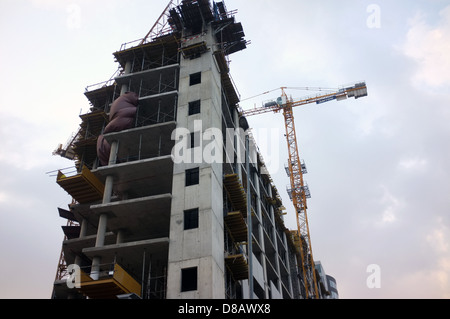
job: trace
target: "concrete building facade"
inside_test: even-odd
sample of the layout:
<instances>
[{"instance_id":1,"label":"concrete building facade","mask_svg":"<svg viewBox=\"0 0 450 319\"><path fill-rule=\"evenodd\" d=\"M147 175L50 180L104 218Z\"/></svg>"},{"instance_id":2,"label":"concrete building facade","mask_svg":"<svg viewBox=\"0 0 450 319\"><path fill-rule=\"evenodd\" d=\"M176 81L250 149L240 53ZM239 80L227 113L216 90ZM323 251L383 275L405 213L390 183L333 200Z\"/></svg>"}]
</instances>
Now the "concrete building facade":
<instances>
[{"instance_id":1,"label":"concrete building facade","mask_svg":"<svg viewBox=\"0 0 450 319\"><path fill-rule=\"evenodd\" d=\"M164 14L167 28L138 42L124 44L114 55L119 65L118 74L104 83L87 88L85 94L91 105L90 112L81 116L79 131L66 147L59 147L54 153L74 160L76 171L69 173L62 170L58 172L57 183L74 198L68 209L58 208L59 214L68 221L63 228L65 237L54 286L53 298L187 298L302 298L304 294L299 266L300 255L291 232L284 225L281 198L248 131L248 124L238 108L239 97L229 73L228 56L247 48L242 26L221 2L183 0L168 6ZM112 125L119 104L131 96L136 96L136 104L129 106L133 113L125 128ZM99 144L108 146L107 161L102 163L99 148Z\"/></svg>"}]
</instances>

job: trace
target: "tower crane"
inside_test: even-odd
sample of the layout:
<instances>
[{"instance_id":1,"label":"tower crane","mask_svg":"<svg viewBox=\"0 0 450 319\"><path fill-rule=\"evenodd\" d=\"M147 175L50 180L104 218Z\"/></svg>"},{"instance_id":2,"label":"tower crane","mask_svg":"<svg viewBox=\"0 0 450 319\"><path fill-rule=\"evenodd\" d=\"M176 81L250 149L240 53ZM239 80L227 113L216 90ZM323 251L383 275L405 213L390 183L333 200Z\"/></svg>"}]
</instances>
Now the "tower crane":
<instances>
[{"instance_id":1,"label":"tower crane","mask_svg":"<svg viewBox=\"0 0 450 319\"><path fill-rule=\"evenodd\" d=\"M295 101L286 94L287 87L281 87L281 96L275 101L265 103L264 106L247 110L241 110L242 115L247 117L261 114L271 112L277 113L283 111L286 133L286 138L289 155L288 165L291 188L291 197L296 214L297 228L296 234L300 241L300 245L301 266L306 294L306 298L319 298L319 294L318 289L313 256L307 214L307 200L310 191L305 186L303 178L303 168L300 160L297 142L293 110L294 107L300 106L313 103L320 104L335 100L339 101L353 97L356 99L367 96L367 87L365 82L360 82L351 86L347 86L340 89ZM262 94L271 92L269 91Z\"/></svg>"}]
</instances>

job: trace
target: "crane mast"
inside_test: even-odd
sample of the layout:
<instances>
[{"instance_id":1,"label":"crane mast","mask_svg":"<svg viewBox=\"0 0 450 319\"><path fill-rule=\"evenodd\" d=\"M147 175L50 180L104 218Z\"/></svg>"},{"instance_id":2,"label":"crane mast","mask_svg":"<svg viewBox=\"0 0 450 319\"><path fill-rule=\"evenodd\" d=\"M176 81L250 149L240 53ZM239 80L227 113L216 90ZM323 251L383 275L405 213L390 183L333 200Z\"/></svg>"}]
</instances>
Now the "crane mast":
<instances>
[{"instance_id":1,"label":"crane mast","mask_svg":"<svg viewBox=\"0 0 450 319\"><path fill-rule=\"evenodd\" d=\"M295 126L293 110L294 107L312 103L320 104L334 100L340 101L352 96L356 99L367 96L367 87L363 81L352 86L346 87L330 93L315 96L296 101L288 97L285 91L286 87L281 87L282 95L276 102L266 103L263 107L242 111L242 116L251 116L271 112L277 113L283 111L286 133L286 138L289 156L288 164L291 190L291 197L296 214L297 228L296 234L300 242L300 266L303 276L306 298L319 298L319 294L311 243L307 213L307 197L306 188L304 183L302 165L299 154Z\"/></svg>"},{"instance_id":2,"label":"crane mast","mask_svg":"<svg viewBox=\"0 0 450 319\"><path fill-rule=\"evenodd\" d=\"M293 108L293 101L288 98L283 88L282 90L282 99L286 101L285 107L283 109L283 113L285 121L286 137L289 156L288 166L290 174L291 196L296 213L297 229L297 234L300 239L300 245L301 263L304 281L305 290L307 298L313 297L318 298L317 280L316 281L314 262L312 253L307 214L307 205L301 163L298 148L296 136Z\"/></svg>"}]
</instances>

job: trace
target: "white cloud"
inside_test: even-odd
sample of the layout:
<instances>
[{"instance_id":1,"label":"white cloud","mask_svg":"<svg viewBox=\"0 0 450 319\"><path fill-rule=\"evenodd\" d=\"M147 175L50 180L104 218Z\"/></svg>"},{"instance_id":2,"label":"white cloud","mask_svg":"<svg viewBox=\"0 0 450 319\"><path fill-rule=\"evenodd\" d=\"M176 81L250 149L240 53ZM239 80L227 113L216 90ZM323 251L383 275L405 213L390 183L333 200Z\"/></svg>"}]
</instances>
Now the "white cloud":
<instances>
[{"instance_id":1,"label":"white cloud","mask_svg":"<svg viewBox=\"0 0 450 319\"><path fill-rule=\"evenodd\" d=\"M67 5L72 0L29 0L33 6L37 7L38 8L53 8L60 7L64 5Z\"/></svg>"},{"instance_id":2,"label":"white cloud","mask_svg":"<svg viewBox=\"0 0 450 319\"><path fill-rule=\"evenodd\" d=\"M384 193L382 197L380 202L384 208L381 214L381 221L377 222L380 225L392 224L398 220L398 215L401 209L403 208L404 204L400 199L396 197L390 192L386 186L382 186Z\"/></svg>"},{"instance_id":3,"label":"white cloud","mask_svg":"<svg viewBox=\"0 0 450 319\"><path fill-rule=\"evenodd\" d=\"M448 253L449 251L449 243L450 239L449 230L443 223L442 218L439 218L439 226L431 231L426 237L426 242L430 245L432 249L438 253Z\"/></svg>"},{"instance_id":4,"label":"white cloud","mask_svg":"<svg viewBox=\"0 0 450 319\"><path fill-rule=\"evenodd\" d=\"M429 162L425 159L421 158L406 158L408 159L401 160L398 165L401 169L408 170L413 170L422 169L426 167L428 163Z\"/></svg>"},{"instance_id":5,"label":"white cloud","mask_svg":"<svg viewBox=\"0 0 450 319\"><path fill-rule=\"evenodd\" d=\"M431 281L434 281L439 290L440 298L450 298L450 275L449 277L450 269L450 233L449 229L445 224L442 218L438 218L437 223L438 225L430 232L426 236L426 241L430 248L430 250L436 253L436 260L434 268L430 271L429 277Z\"/></svg>"},{"instance_id":6,"label":"white cloud","mask_svg":"<svg viewBox=\"0 0 450 319\"><path fill-rule=\"evenodd\" d=\"M419 13L410 21L410 28L407 34L406 41L401 49L404 54L417 62L417 68L413 80L413 84L418 87L425 85L433 87L438 87L446 85L450 85L450 55L447 53L450 52L450 5L439 12L441 18L439 22L436 26L432 26L427 23L423 14Z\"/></svg>"}]
</instances>

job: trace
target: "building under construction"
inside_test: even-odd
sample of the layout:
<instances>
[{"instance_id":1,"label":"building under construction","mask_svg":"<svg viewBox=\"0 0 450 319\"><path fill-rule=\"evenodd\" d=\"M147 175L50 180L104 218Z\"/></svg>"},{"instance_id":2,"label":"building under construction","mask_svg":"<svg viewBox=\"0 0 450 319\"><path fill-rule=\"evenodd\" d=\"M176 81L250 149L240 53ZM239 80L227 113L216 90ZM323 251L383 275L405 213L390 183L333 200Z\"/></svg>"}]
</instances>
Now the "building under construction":
<instances>
[{"instance_id":1,"label":"building under construction","mask_svg":"<svg viewBox=\"0 0 450 319\"><path fill-rule=\"evenodd\" d=\"M308 255L302 236L285 228L283 220L284 208L278 192L248 131L248 124L238 105L239 97L229 72L229 56L245 49L248 44L241 24L235 20L236 11L228 11L224 2L172 0L144 39L124 44L113 54L118 65L118 72L106 82L86 88L85 95L91 105L90 112L82 115L80 127L68 143L55 150L55 154L74 160L74 170L59 170L55 181L74 199L66 208L58 208L59 215L67 220L67 225L62 227L65 235L52 298L140 298L147 299L200 298L307 298L301 266L302 253Z\"/></svg>"}]
</instances>

